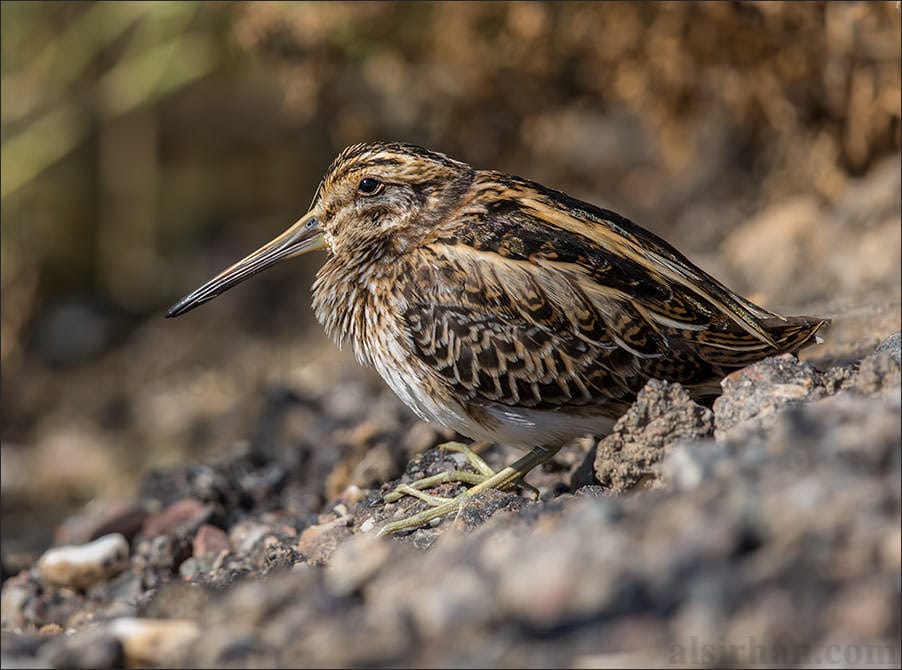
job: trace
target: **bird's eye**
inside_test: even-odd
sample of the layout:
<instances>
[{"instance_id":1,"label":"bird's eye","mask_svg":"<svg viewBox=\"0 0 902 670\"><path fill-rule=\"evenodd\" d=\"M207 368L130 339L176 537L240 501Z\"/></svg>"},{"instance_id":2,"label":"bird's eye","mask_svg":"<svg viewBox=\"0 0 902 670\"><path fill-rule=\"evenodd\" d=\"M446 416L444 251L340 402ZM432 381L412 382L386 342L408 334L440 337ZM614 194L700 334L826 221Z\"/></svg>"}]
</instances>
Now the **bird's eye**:
<instances>
[{"instance_id":1,"label":"bird's eye","mask_svg":"<svg viewBox=\"0 0 902 670\"><path fill-rule=\"evenodd\" d=\"M358 193L369 196L369 195L373 195L380 191L383 185L381 181L368 177L361 180L358 186Z\"/></svg>"}]
</instances>

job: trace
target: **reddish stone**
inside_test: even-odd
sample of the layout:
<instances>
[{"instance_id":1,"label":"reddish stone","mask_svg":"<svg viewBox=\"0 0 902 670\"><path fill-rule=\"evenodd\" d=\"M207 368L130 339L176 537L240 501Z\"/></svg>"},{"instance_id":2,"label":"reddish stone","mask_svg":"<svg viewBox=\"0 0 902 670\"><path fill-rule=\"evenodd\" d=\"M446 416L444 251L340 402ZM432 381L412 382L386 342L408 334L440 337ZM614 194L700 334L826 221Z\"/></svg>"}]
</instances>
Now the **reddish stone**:
<instances>
[{"instance_id":1,"label":"reddish stone","mask_svg":"<svg viewBox=\"0 0 902 670\"><path fill-rule=\"evenodd\" d=\"M147 538L151 538L161 535L190 531L192 527L196 527L205 522L210 514L210 509L194 498L185 498L174 503L162 511L148 517L145 521L142 528L142 535Z\"/></svg>"},{"instance_id":2,"label":"reddish stone","mask_svg":"<svg viewBox=\"0 0 902 670\"><path fill-rule=\"evenodd\" d=\"M231 551L231 546L227 534L222 530L214 526L207 524L203 524L199 529L193 541L193 556L198 557L213 554L219 554L222 550Z\"/></svg>"}]
</instances>

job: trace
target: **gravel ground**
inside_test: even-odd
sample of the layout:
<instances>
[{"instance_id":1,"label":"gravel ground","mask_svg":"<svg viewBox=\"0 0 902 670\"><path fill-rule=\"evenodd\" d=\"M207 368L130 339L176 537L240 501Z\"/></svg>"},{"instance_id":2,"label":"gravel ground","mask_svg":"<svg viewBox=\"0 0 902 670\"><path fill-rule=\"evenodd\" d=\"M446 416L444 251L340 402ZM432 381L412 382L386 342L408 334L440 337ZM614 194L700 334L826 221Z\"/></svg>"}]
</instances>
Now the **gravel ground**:
<instances>
[{"instance_id":1,"label":"gravel ground","mask_svg":"<svg viewBox=\"0 0 902 670\"><path fill-rule=\"evenodd\" d=\"M284 427L312 406L328 408L335 399L282 394L270 398L270 435L210 463L149 472L133 501L89 507L66 522L57 534L64 543L6 580L2 595L3 667L114 667L129 664L224 667L409 665L428 666L589 667L631 665L813 665L839 658L838 664L898 666L900 618L900 336L897 331L861 361L822 370L788 355L768 359L725 378L722 395L710 409L694 403L679 385L651 381L611 434L597 443L579 441L535 478L541 497L490 491L478 497L458 516L390 539L375 535L382 523L420 509L423 503L409 498L386 506L380 497L399 483L463 465L460 455L435 447L447 437L425 426L360 424L345 436L348 448L322 455L284 438ZM379 487L377 482L407 462L401 477ZM509 454L492 448L484 455L496 466Z\"/></svg>"}]
</instances>

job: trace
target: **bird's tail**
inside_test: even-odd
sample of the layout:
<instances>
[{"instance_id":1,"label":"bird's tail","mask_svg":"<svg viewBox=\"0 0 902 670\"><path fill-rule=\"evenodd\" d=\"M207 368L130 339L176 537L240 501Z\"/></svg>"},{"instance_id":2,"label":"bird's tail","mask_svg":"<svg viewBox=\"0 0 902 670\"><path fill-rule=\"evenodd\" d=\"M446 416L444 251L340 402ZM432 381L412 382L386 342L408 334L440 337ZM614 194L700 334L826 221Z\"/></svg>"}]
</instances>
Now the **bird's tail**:
<instances>
[{"instance_id":1,"label":"bird's tail","mask_svg":"<svg viewBox=\"0 0 902 670\"><path fill-rule=\"evenodd\" d=\"M762 324L772 338L781 353L795 353L806 346L823 341L817 332L830 325L830 320L816 317L800 316L777 318L764 320Z\"/></svg>"},{"instance_id":2,"label":"bird's tail","mask_svg":"<svg viewBox=\"0 0 902 670\"><path fill-rule=\"evenodd\" d=\"M818 332L830 323L829 319L803 316L789 317L774 316L757 320L760 330L767 335L766 341L747 332L734 329L724 333L703 332L697 334L698 342L696 353L701 359L726 371L743 367L766 357L783 353L796 353L804 347L819 341Z\"/></svg>"}]
</instances>

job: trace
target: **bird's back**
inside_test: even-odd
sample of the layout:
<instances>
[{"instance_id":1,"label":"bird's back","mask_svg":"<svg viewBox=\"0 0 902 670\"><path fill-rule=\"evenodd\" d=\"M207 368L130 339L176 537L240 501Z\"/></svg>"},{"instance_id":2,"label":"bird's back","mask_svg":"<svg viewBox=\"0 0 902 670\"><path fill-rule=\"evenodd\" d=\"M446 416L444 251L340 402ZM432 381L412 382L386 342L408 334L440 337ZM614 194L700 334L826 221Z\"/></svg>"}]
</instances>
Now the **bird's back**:
<instances>
[{"instance_id":1,"label":"bird's back","mask_svg":"<svg viewBox=\"0 0 902 670\"><path fill-rule=\"evenodd\" d=\"M826 321L809 317L782 318L757 306L721 285L661 239L616 215L523 180L491 174L485 186L475 183L475 194L431 243L409 255L397 285L403 334L422 371L444 386L447 395L490 423L506 413L522 424L524 411L571 417L576 431L586 416L613 418L621 414L650 377L679 382L699 396L718 393L720 380L729 372L772 354L795 352L810 342Z\"/></svg>"}]
</instances>

